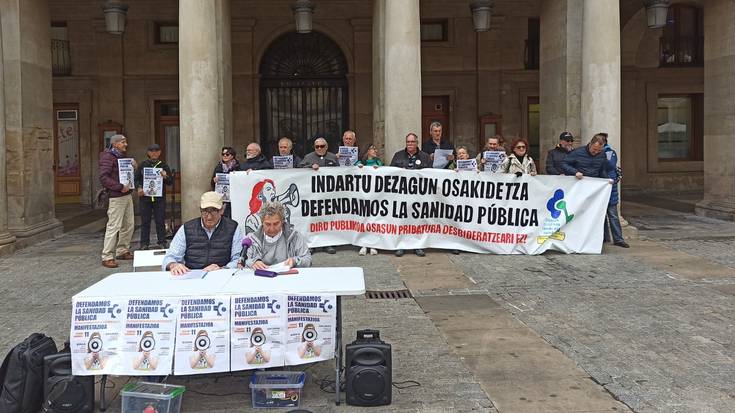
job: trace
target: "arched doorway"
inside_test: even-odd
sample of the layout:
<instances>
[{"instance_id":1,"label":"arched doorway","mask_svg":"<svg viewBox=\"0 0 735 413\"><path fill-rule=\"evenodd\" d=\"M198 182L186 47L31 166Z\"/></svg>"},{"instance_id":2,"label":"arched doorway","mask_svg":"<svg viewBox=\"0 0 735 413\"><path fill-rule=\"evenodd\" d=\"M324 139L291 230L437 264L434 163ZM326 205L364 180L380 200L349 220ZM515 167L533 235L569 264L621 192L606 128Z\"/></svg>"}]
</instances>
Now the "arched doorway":
<instances>
[{"instance_id":1,"label":"arched doorway","mask_svg":"<svg viewBox=\"0 0 735 413\"><path fill-rule=\"evenodd\" d=\"M267 49L261 61L260 70L261 77L260 88L260 116L261 144L267 156L277 155L277 140L285 136L293 140L295 153L301 156L313 150L313 140L322 135L329 143L330 151L335 151L341 138L341 134L348 126L348 115L347 64L344 55L337 44L325 35L317 32L302 34L291 32L278 37Z\"/></svg>"}]
</instances>

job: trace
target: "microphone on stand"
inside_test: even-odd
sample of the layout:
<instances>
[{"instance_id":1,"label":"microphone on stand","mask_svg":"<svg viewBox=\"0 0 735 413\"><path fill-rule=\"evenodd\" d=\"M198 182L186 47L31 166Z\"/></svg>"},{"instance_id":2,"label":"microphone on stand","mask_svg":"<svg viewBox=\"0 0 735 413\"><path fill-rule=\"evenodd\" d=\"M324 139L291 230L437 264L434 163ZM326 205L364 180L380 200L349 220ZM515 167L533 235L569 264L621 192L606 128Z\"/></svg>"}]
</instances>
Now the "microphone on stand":
<instances>
[{"instance_id":1,"label":"microphone on stand","mask_svg":"<svg viewBox=\"0 0 735 413\"><path fill-rule=\"evenodd\" d=\"M252 246L252 240L248 237L246 237L242 239L241 244L242 247L239 259L238 260L238 264L241 264L243 268L245 267L246 253L250 246ZM236 274L242 268L236 268L232 275Z\"/></svg>"}]
</instances>

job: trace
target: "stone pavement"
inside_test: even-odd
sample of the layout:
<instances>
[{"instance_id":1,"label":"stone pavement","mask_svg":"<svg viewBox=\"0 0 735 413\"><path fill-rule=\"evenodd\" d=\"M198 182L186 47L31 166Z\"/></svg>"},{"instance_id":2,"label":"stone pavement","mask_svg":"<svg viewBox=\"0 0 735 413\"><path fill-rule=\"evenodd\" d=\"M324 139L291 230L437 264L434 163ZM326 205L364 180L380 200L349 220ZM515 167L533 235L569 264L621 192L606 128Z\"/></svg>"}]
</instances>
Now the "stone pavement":
<instances>
[{"instance_id":1,"label":"stone pavement","mask_svg":"<svg viewBox=\"0 0 735 413\"><path fill-rule=\"evenodd\" d=\"M602 255L491 256L464 253L458 256L432 250L424 260L408 255L400 259L386 253L373 257L358 257L354 248L341 248L336 255L315 254L315 266L363 266L368 290L396 290L408 287L417 299L373 300L358 298L345 299L345 341L350 341L358 328L379 328L384 339L393 344L394 382L417 381L421 386L394 390L393 405L371 411L431 412L466 411L537 412L546 411L729 412L735 409L735 224L628 202L624 210L625 217L639 229L640 240L632 240L630 250L606 246ZM60 345L68 334L71 295L112 272L98 265L104 221L82 226L60 238L21 251L0 260L1 324L0 350L6 350L33 331L51 333ZM184 411L226 412L245 409L250 403L246 372L232 375L172 377L168 381L187 385ZM313 411L360 411L369 409L332 405L333 395L320 390L316 380L331 377L333 363L321 363L306 367L310 376L301 405ZM112 399L127 378L116 378L106 393ZM118 398L110 411L120 411Z\"/></svg>"}]
</instances>

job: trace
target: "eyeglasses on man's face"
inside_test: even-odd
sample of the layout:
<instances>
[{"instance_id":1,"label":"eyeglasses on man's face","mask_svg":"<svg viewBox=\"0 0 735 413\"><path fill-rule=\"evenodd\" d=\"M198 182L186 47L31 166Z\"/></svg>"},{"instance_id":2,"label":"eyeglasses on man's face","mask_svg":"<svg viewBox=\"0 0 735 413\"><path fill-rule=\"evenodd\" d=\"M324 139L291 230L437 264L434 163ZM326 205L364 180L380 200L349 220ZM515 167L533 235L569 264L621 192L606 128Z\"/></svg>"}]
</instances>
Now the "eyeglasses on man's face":
<instances>
[{"instance_id":1,"label":"eyeglasses on man's face","mask_svg":"<svg viewBox=\"0 0 735 413\"><path fill-rule=\"evenodd\" d=\"M200 209L201 213L202 216L207 215L212 216L218 213L219 213L219 209L211 207L210 208L202 209Z\"/></svg>"},{"instance_id":2,"label":"eyeglasses on man's face","mask_svg":"<svg viewBox=\"0 0 735 413\"><path fill-rule=\"evenodd\" d=\"M327 145L323 145L324 144L320 145L315 145L315 148L318 149L322 149L327 147Z\"/></svg>"}]
</instances>

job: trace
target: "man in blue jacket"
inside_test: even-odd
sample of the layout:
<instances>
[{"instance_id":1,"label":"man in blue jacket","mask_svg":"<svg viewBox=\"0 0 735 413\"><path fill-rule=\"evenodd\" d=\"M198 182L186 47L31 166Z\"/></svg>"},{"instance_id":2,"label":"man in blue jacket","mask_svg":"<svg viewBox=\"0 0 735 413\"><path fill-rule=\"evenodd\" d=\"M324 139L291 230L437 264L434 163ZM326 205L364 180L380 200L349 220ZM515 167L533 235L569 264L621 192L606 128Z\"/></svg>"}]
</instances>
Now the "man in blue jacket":
<instances>
[{"instance_id":1,"label":"man in blue jacket","mask_svg":"<svg viewBox=\"0 0 735 413\"><path fill-rule=\"evenodd\" d=\"M573 175L578 179L585 177L596 177L609 179L611 184L617 184L617 173L615 167L617 160L616 154L613 162L605 155L606 135L600 132L594 136L586 146L578 148L569 153L562 162L562 169L566 175ZM614 186L610 202L613 202L613 193L614 195L614 204L609 204L607 210L606 219L614 213L614 218L610 219L613 226L617 224L617 228L613 230L614 244L621 247L628 248L628 244L623 239L617 212L617 190ZM619 231L616 236L615 230Z\"/></svg>"},{"instance_id":2,"label":"man in blue jacket","mask_svg":"<svg viewBox=\"0 0 735 413\"><path fill-rule=\"evenodd\" d=\"M607 142L608 134L606 133L599 134L604 138L604 143L603 152L608 163L608 176L613 181L613 185L606 215L606 219L604 229L604 242L610 242L610 232L612 232L612 239L615 245L625 248L629 248L623 237L617 208L619 200L618 184L621 178L617 168L617 164L618 160L616 152L612 148Z\"/></svg>"}]
</instances>

